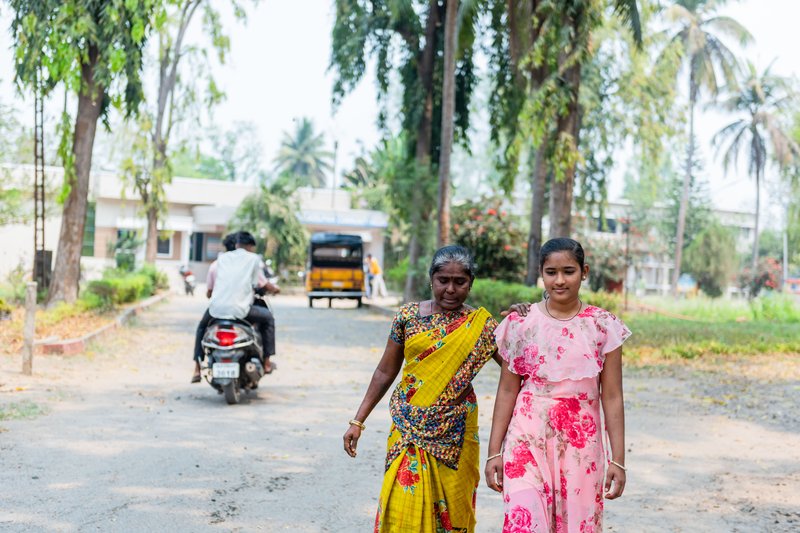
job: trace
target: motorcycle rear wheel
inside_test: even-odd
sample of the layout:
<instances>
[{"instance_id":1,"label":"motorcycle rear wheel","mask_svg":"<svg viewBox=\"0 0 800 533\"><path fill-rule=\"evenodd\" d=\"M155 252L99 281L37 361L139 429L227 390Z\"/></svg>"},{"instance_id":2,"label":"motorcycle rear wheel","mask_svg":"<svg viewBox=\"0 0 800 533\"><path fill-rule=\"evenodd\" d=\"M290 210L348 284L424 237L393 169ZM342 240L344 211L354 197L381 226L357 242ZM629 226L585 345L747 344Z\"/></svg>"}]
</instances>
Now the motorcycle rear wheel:
<instances>
[{"instance_id":1,"label":"motorcycle rear wheel","mask_svg":"<svg viewBox=\"0 0 800 533\"><path fill-rule=\"evenodd\" d=\"M231 382L223 386L223 390L226 402L230 405L238 404L240 397L240 392L237 384L235 380L231 380Z\"/></svg>"}]
</instances>

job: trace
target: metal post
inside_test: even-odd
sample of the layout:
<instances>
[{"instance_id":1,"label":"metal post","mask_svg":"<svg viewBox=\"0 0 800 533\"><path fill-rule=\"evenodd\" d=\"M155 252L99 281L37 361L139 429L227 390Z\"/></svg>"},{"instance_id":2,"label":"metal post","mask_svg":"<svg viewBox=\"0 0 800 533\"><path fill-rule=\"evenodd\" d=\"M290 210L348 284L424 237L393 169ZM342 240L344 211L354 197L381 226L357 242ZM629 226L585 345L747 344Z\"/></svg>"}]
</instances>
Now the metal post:
<instances>
[{"instance_id":1,"label":"metal post","mask_svg":"<svg viewBox=\"0 0 800 533\"><path fill-rule=\"evenodd\" d=\"M35 328L35 318L37 295L37 282L28 282L26 288L26 293L25 310L26 308L23 336L23 358L22 371L24 375L32 375L32 362L34 346Z\"/></svg>"}]
</instances>

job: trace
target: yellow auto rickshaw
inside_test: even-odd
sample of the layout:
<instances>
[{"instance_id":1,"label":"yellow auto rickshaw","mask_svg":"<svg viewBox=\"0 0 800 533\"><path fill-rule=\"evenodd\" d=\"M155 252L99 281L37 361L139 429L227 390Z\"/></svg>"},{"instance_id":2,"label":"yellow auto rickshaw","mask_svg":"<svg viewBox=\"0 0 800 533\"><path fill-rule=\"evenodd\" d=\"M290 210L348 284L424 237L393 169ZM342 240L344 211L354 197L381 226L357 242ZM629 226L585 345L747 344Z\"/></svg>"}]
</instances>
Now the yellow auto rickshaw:
<instances>
[{"instance_id":1,"label":"yellow auto rickshaw","mask_svg":"<svg viewBox=\"0 0 800 533\"><path fill-rule=\"evenodd\" d=\"M360 308L364 294L363 245L361 236L343 234L327 233L315 233L310 238L308 261L306 275L306 288L309 304L312 308L314 299L327 298L330 307L334 298L347 299L355 299Z\"/></svg>"}]
</instances>

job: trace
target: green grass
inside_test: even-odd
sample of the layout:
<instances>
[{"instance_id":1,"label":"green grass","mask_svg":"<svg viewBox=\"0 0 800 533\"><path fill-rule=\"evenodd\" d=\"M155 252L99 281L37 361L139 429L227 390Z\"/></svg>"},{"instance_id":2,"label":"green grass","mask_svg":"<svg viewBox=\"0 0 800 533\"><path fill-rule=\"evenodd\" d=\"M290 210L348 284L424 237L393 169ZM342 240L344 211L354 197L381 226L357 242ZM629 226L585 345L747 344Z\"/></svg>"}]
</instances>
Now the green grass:
<instances>
[{"instance_id":1,"label":"green grass","mask_svg":"<svg viewBox=\"0 0 800 533\"><path fill-rule=\"evenodd\" d=\"M740 299L734 300L722 298L718 299L713 299L702 297L687 299L675 299L667 297L658 297L652 296L635 300L647 306L671 313L698 320L710 322L727 322L747 320L764 320L784 322L800 322L800 302L794 296L775 293L767 293L751 301Z\"/></svg>"},{"instance_id":2,"label":"green grass","mask_svg":"<svg viewBox=\"0 0 800 533\"><path fill-rule=\"evenodd\" d=\"M18 402L14 402L0 406L0 421L9 420L18 420L31 419L43 415L47 413L47 409L30 401L25 400Z\"/></svg>"},{"instance_id":3,"label":"green grass","mask_svg":"<svg viewBox=\"0 0 800 533\"><path fill-rule=\"evenodd\" d=\"M634 334L625 346L625 354L634 358L695 358L705 355L732 354L747 355L769 353L800 353L800 323L791 322L748 321L742 322L689 321L652 315L636 314L625 316L625 321Z\"/></svg>"}]
</instances>

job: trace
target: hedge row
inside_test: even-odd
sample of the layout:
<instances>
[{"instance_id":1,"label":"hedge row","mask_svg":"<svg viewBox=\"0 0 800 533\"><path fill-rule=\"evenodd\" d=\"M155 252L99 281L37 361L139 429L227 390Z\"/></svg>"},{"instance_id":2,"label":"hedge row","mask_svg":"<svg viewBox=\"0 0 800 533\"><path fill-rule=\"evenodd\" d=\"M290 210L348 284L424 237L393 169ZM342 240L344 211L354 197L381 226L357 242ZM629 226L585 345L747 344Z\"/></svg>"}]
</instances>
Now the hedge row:
<instances>
[{"instance_id":1,"label":"hedge row","mask_svg":"<svg viewBox=\"0 0 800 533\"><path fill-rule=\"evenodd\" d=\"M543 289L536 287L530 287L523 284L483 279L476 279L473 285L468 302L472 306L476 307L480 306L484 307L498 318L500 312L507 309L511 304L521 302L539 302L542 298ZM592 292L587 290L580 293L581 300L587 304L597 306L618 314L622 308L622 300L621 295L607 292Z\"/></svg>"},{"instance_id":2,"label":"hedge row","mask_svg":"<svg viewBox=\"0 0 800 533\"><path fill-rule=\"evenodd\" d=\"M133 302L152 295L158 289L165 288L169 285L165 274L151 266L147 265L136 272L127 272L115 269L104 272L103 278L89 283L86 290L89 301L95 300L99 305L107 307ZM96 307L90 304L89 307Z\"/></svg>"}]
</instances>

